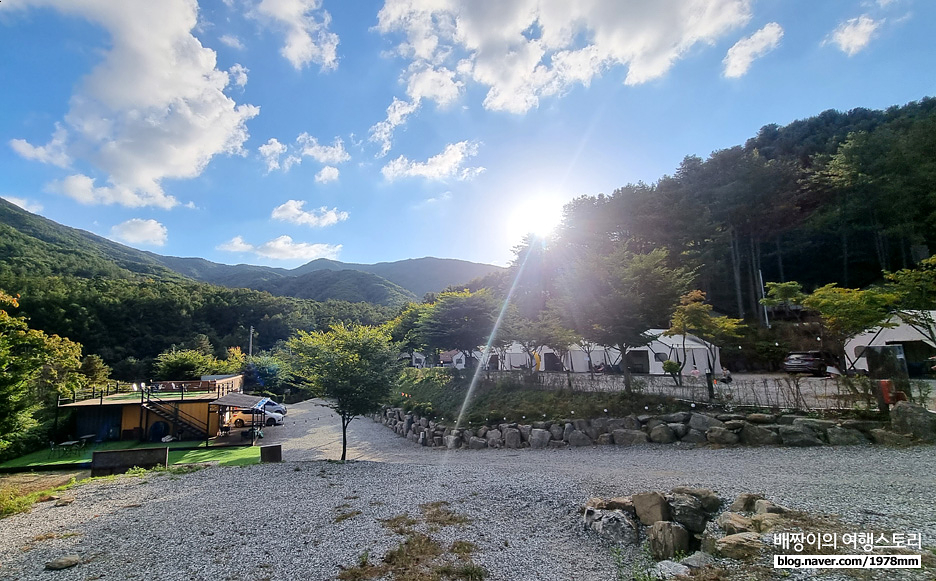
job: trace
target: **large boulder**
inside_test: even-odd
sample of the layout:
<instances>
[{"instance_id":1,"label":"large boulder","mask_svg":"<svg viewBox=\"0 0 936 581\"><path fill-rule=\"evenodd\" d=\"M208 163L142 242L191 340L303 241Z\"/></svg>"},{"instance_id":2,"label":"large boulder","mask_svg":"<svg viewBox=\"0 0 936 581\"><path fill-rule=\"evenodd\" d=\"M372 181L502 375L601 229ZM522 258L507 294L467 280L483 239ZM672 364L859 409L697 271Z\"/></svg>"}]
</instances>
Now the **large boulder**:
<instances>
[{"instance_id":1,"label":"large boulder","mask_svg":"<svg viewBox=\"0 0 936 581\"><path fill-rule=\"evenodd\" d=\"M530 447L536 449L541 449L547 447L551 437L549 430L535 428L531 430L530 441Z\"/></svg>"},{"instance_id":2,"label":"large boulder","mask_svg":"<svg viewBox=\"0 0 936 581\"><path fill-rule=\"evenodd\" d=\"M812 430L806 427L790 425L781 425L779 433L783 446L796 447L823 446L823 442L818 438Z\"/></svg>"},{"instance_id":3,"label":"large boulder","mask_svg":"<svg viewBox=\"0 0 936 581\"><path fill-rule=\"evenodd\" d=\"M655 579L666 580L676 578L680 578L691 573L691 569L685 565L668 559L656 563L647 571Z\"/></svg>"},{"instance_id":4,"label":"large boulder","mask_svg":"<svg viewBox=\"0 0 936 581\"><path fill-rule=\"evenodd\" d=\"M649 531L648 536L650 551L653 558L657 560L667 559L671 559L678 553L686 553L689 548L689 542L690 536L687 530L680 524L661 520L653 523Z\"/></svg>"},{"instance_id":5,"label":"large boulder","mask_svg":"<svg viewBox=\"0 0 936 581\"><path fill-rule=\"evenodd\" d=\"M841 427L858 430L866 434L872 431L870 430L883 428L883 422L871 420L866 420L848 419L850 420L845 420L840 423Z\"/></svg>"},{"instance_id":6,"label":"large boulder","mask_svg":"<svg viewBox=\"0 0 936 581\"><path fill-rule=\"evenodd\" d=\"M706 437L704 432L694 429L690 428L686 434L680 438L681 442L690 443L706 443L707 441Z\"/></svg>"},{"instance_id":7,"label":"large boulder","mask_svg":"<svg viewBox=\"0 0 936 581\"><path fill-rule=\"evenodd\" d=\"M919 405L902 401L891 407L890 416L893 430L897 432L910 435L914 438L926 442L936 442L936 414Z\"/></svg>"},{"instance_id":8,"label":"large boulder","mask_svg":"<svg viewBox=\"0 0 936 581\"><path fill-rule=\"evenodd\" d=\"M599 534L620 543L631 545L639 545L639 529L636 523L624 512L617 510L607 510L587 506L583 517L586 528L593 530Z\"/></svg>"},{"instance_id":9,"label":"large boulder","mask_svg":"<svg viewBox=\"0 0 936 581\"><path fill-rule=\"evenodd\" d=\"M577 430L573 430L570 434L568 438L568 442L571 447L579 447L590 446L593 444L593 440L585 433L581 431Z\"/></svg>"},{"instance_id":10,"label":"large boulder","mask_svg":"<svg viewBox=\"0 0 936 581\"><path fill-rule=\"evenodd\" d=\"M565 423L563 430L562 440L568 442L571 434L576 431L573 424L569 422Z\"/></svg>"},{"instance_id":11,"label":"large boulder","mask_svg":"<svg viewBox=\"0 0 936 581\"><path fill-rule=\"evenodd\" d=\"M704 510L709 513L715 513L720 507L723 501L710 489L679 486L672 489L673 494L686 494L694 497L700 501Z\"/></svg>"},{"instance_id":12,"label":"large boulder","mask_svg":"<svg viewBox=\"0 0 936 581\"><path fill-rule=\"evenodd\" d=\"M632 495L631 497L637 516L644 525L652 525L658 521L669 521L671 516L670 507L664 495L659 492L647 492Z\"/></svg>"},{"instance_id":13,"label":"large boulder","mask_svg":"<svg viewBox=\"0 0 936 581\"><path fill-rule=\"evenodd\" d=\"M756 530L753 521L749 518L737 513L728 511L721 514L717 518L716 523L720 528L728 534L735 534L743 532L750 532Z\"/></svg>"},{"instance_id":14,"label":"large boulder","mask_svg":"<svg viewBox=\"0 0 936 581\"><path fill-rule=\"evenodd\" d=\"M710 555L702 551L696 551L696 552L680 561L680 563L693 569L700 569L704 567L715 563L715 559Z\"/></svg>"},{"instance_id":15,"label":"large boulder","mask_svg":"<svg viewBox=\"0 0 936 581\"><path fill-rule=\"evenodd\" d=\"M616 418L608 420L608 430L613 432L613 431L618 429L641 430L642 425L638 419L634 416L628 416L623 418Z\"/></svg>"},{"instance_id":16,"label":"large boulder","mask_svg":"<svg viewBox=\"0 0 936 581\"><path fill-rule=\"evenodd\" d=\"M761 494L743 493L738 495L734 502L729 506L729 511L736 512L754 512L756 501L764 498Z\"/></svg>"},{"instance_id":17,"label":"large boulder","mask_svg":"<svg viewBox=\"0 0 936 581\"><path fill-rule=\"evenodd\" d=\"M776 422L776 416L772 414L758 413L750 413L745 418L748 422L756 424L772 424Z\"/></svg>"},{"instance_id":18,"label":"large boulder","mask_svg":"<svg viewBox=\"0 0 936 581\"><path fill-rule=\"evenodd\" d=\"M711 416L699 413L692 413L689 423L690 428L697 430L704 433L711 427L717 427L724 428L725 426L723 422Z\"/></svg>"},{"instance_id":19,"label":"large boulder","mask_svg":"<svg viewBox=\"0 0 936 581\"><path fill-rule=\"evenodd\" d=\"M652 442L665 444L669 444L675 442L677 438L673 430L666 424L658 424L650 430L649 437Z\"/></svg>"},{"instance_id":20,"label":"large boulder","mask_svg":"<svg viewBox=\"0 0 936 581\"><path fill-rule=\"evenodd\" d=\"M488 443L486 439L475 436L471 436L468 444L470 449L476 450L479 449L483 449L488 447Z\"/></svg>"},{"instance_id":21,"label":"large boulder","mask_svg":"<svg viewBox=\"0 0 936 581\"><path fill-rule=\"evenodd\" d=\"M759 533L753 532L743 532L723 537L715 541L715 555L725 558L740 560L750 559L758 556L761 551L765 546L761 540Z\"/></svg>"},{"instance_id":22,"label":"large boulder","mask_svg":"<svg viewBox=\"0 0 936 581\"><path fill-rule=\"evenodd\" d=\"M830 445L837 446L864 445L869 443L868 438L858 430L836 426L828 429L827 434L828 440Z\"/></svg>"},{"instance_id":23,"label":"large boulder","mask_svg":"<svg viewBox=\"0 0 936 581\"><path fill-rule=\"evenodd\" d=\"M521 436L522 442L526 443L529 442L532 429L532 425L524 425L520 424L517 428L519 431Z\"/></svg>"},{"instance_id":24,"label":"large boulder","mask_svg":"<svg viewBox=\"0 0 936 581\"><path fill-rule=\"evenodd\" d=\"M494 448L500 448L502 445L502 432L498 429L491 429L486 432L485 437L487 441L489 447Z\"/></svg>"},{"instance_id":25,"label":"large boulder","mask_svg":"<svg viewBox=\"0 0 936 581\"><path fill-rule=\"evenodd\" d=\"M549 426L549 431L551 435L551 439L556 440L563 440L564 428L562 424L554 423Z\"/></svg>"},{"instance_id":26,"label":"large boulder","mask_svg":"<svg viewBox=\"0 0 936 581\"><path fill-rule=\"evenodd\" d=\"M609 445L613 444L613 438L612 434L608 433L600 433L595 441L596 445Z\"/></svg>"},{"instance_id":27,"label":"large boulder","mask_svg":"<svg viewBox=\"0 0 936 581\"><path fill-rule=\"evenodd\" d=\"M688 422L691 416L689 412L682 411L663 415L659 416L660 420L666 423L684 423Z\"/></svg>"},{"instance_id":28,"label":"large boulder","mask_svg":"<svg viewBox=\"0 0 936 581\"><path fill-rule=\"evenodd\" d=\"M668 426L673 432L677 439L681 439L688 433L690 428L687 424L683 423L669 423Z\"/></svg>"},{"instance_id":29,"label":"large boulder","mask_svg":"<svg viewBox=\"0 0 936 581\"><path fill-rule=\"evenodd\" d=\"M60 570L76 566L82 562L82 560L80 556L76 554L69 554L53 559L45 564L45 568L49 570Z\"/></svg>"},{"instance_id":30,"label":"large boulder","mask_svg":"<svg viewBox=\"0 0 936 581\"><path fill-rule=\"evenodd\" d=\"M706 438L710 443L722 445L732 445L738 443L739 439L738 435L726 428L714 426L706 430Z\"/></svg>"},{"instance_id":31,"label":"large boulder","mask_svg":"<svg viewBox=\"0 0 936 581\"><path fill-rule=\"evenodd\" d=\"M504 447L512 449L520 448L522 445L521 433L519 429L513 428L507 428L504 434Z\"/></svg>"},{"instance_id":32,"label":"large boulder","mask_svg":"<svg viewBox=\"0 0 936 581\"><path fill-rule=\"evenodd\" d=\"M791 511L788 508L765 499L759 499L755 501L754 510L755 514L785 514Z\"/></svg>"},{"instance_id":33,"label":"large boulder","mask_svg":"<svg viewBox=\"0 0 936 581\"><path fill-rule=\"evenodd\" d=\"M444 444L447 449L455 449L459 447L462 441L460 436L449 435L444 437Z\"/></svg>"},{"instance_id":34,"label":"large boulder","mask_svg":"<svg viewBox=\"0 0 936 581\"><path fill-rule=\"evenodd\" d=\"M707 515L702 504L696 497L686 494L677 494L670 495L669 500L670 509L672 520L684 526L689 532L700 533L704 531L707 523Z\"/></svg>"},{"instance_id":35,"label":"large boulder","mask_svg":"<svg viewBox=\"0 0 936 581\"><path fill-rule=\"evenodd\" d=\"M884 429L872 429L869 434L873 442L876 444L893 447L903 447L911 445L911 441L906 436Z\"/></svg>"},{"instance_id":36,"label":"large boulder","mask_svg":"<svg viewBox=\"0 0 936 581\"><path fill-rule=\"evenodd\" d=\"M769 532L783 524L784 518L781 514L775 513L764 513L762 514L755 514L752 519L755 530L760 533L765 533Z\"/></svg>"},{"instance_id":37,"label":"large boulder","mask_svg":"<svg viewBox=\"0 0 936 581\"><path fill-rule=\"evenodd\" d=\"M741 429L738 435L742 444L753 446L772 445L779 445L782 439L774 432L766 428L750 423L746 423Z\"/></svg>"},{"instance_id":38,"label":"large boulder","mask_svg":"<svg viewBox=\"0 0 936 581\"><path fill-rule=\"evenodd\" d=\"M614 444L619 445L630 445L643 444L649 441L648 435L644 432L639 430L617 429L612 432Z\"/></svg>"},{"instance_id":39,"label":"large boulder","mask_svg":"<svg viewBox=\"0 0 936 581\"><path fill-rule=\"evenodd\" d=\"M798 427L811 429L820 438L825 439L826 433L828 429L836 426L836 422L831 420L826 420L811 418L798 418L793 421L793 427Z\"/></svg>"}]
</instances>

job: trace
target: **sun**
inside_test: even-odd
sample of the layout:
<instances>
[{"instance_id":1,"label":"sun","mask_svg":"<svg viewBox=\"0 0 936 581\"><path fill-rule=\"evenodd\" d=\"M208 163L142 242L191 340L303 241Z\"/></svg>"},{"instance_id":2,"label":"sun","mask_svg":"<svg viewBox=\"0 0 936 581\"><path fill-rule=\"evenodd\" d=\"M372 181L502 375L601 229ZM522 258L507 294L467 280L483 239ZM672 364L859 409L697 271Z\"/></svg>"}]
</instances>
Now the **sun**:
<instances>
[{"instance_id":1,"label":"sun","mask_svg":"<svg viewBox=\"0 0 936 581\"><path fill-rule=\"evenodd\" d=\"M542 199L540 200L531 200L514 208L507 223L507 228L511 237L519 240L528 235L532 235L538 238L545 238L551 235L562 220L562 205L550 199Z\"/></svg>"}]
</instances>

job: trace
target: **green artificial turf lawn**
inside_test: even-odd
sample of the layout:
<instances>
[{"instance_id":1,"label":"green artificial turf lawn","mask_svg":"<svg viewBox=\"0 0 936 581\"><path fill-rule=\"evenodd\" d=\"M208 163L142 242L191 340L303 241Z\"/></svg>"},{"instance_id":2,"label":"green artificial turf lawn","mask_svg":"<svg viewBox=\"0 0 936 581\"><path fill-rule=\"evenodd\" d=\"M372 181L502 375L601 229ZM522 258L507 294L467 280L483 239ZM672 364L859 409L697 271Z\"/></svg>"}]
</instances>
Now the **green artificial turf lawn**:
<instances>
[{"instance_id":1,"label":"green artificial turf lawn","mask_svg":"<svg viewBox=\"0 0 936 581\"><path fill-rule=\"evenodd\" d=\"M241 446L214 447L205 449L204 442L184 441L175 441L167 443L144 443L115 441L89 446L77 454L50 456L49 450L42 450L0 463L0 468L23 468L27 469L40 466L77 464L90 462L94 451L158 447L170 447L169 464L207 462L217 461L222 465L245 465L259 462L259 447ZM174 448L200 446L200 450L185 450L173 451Z\"/></svg>"}]
</instances>

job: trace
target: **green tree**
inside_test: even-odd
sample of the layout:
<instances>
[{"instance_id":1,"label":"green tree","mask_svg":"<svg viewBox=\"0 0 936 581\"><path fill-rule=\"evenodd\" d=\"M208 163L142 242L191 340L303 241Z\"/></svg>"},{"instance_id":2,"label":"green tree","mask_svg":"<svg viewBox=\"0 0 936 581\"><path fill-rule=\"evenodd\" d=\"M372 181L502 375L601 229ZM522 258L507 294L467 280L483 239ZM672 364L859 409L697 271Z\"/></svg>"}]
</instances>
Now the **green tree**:
<instances>
[{"instance_id":1,"label":"green tree","mask_svg":"<svg viewBox=\"0 0 936 581\"><path fill-rule=\"evenodd\" d=\"M655 338L646 331L652 328L665 325L683 293L687 291L695 272L687 267L669 267L668 254L664 249L657 249L645 254L633 254L622 247L606 256L592 254L588 257L573 264L566 272L561 286L565 289L565 295L560 301L564 316L571 328L588 340L617 348L622 356L621 366L625 381L625 390L630 394L632 387L632 379L626 360L626 354L630 349L648 344Z\"/></svg>"},{"instance_id":2,"label":"green tree","mask_svg":"<svg viewBox=\"0 0 936 581\"><path fill-rule=\"evenodd\" d=\"M819 313L826 334L833 342L840 354L844 355L843 361L852 367L854 363L845 351L845 344L848 339L869 329L879 326L894 326L888 319L891 309L899 300L899 295L895 292L874 288L864 290L839 287L833 283L816 289L803 302L805 307Z\"/></svg>"},{"instance_id":3,"label":"green tree","mask_svg":"<svg viewBox=\"0 0 936 581\"><path fill-rule=\"evenodd\" d=\"M772 308L782 307L787 316L795 310L797 320L800 320L800 310L793 308L798 306L802 306L803 301L807 296L802 290L802 286L799 282L793 281L781 283L773 282L767 282L766 285L767 292L765 298L761 299L760 303L765 306Z\"/></svg>"},{"instance_id":4,"label":"green tree","mask_svg":"<svg viewBox=\"0 0 936 581\"><path fill-rule=\"evenodd\" d=\"M342 461L346 461L347 435L347 426L356 417L376 410L384 399L390 394L393 383L399 375L401 366L398 360L399 348L391 344L387 333L382 329L357 325L337 324L327 332L299 332L286 343L293 356L293 366L297 374L307 382L314 394L327 400L327 405L340 416L342 428Z\"/></svg>"},{"instance_id":5,"label":"green tree","mask_svg":"<svg viewBox=\"0 0 936 581\"><path fill-rule=\"evenodd\" d=\"M195 350L176 350L162 353L157 356L153 365L153 374L155 379L160 381L175 380L196 380L202 376L213 374L217 367L217 360L211 355L207 355Z\"/></svg>"},{"instance_id":6,"label":"green tree","mask_svg":"<svg viewBox=\"0 0 936 581\"><path fill-rule=\"evenodd\" d=\"M706 378L709 398L714 398L714 386L712 377L717 359L717 351L720 344L724 344L729 339L740 337L744 326L743 321L739 319L713 315L711 305L705 302L706 296L704 292L694 289L680 298L680 304L674 311L670 327L664 334L668 336L682 335L682 359L680 373L684 367L687 359L686 340L689 335L693 335L707 342L706 350L707 364Z\"/></svg>"},{"instance_id":7,"label":"green tree","mask_svg":"<svg viewBox=\"0 0 936 581\"><path fill-rule=\"evenodd\" d=\"M891 273L885 273L885 277L888 281L885 288L899 297L896 310L900 319L915 329L934 344L936 344L936 321L933 316L933 311L936 307L936 255L923 260L916 269L904 269Z\"/></svg>"},{"instance_id":8,"label":"green tree","mask_svg":"<svg viewBox=\"0 0 936 581\"><path fill-rule=\"evenodd\" d=\"M111 372L111 368L105 364L102 358L96 354L88 354L81 362L80 373L85 376L87 385L92 386L104 386L110 377Z\"/></svg>"},{"instance_id":9,"label":"green tree","mask_svg":"<svg viewBox=\"0 0 936 581\"><path fill-rule=\"evenodd\" d=\"M466 367L473 365L473 352L481 346L485 345L492 333L497 315L498 305L491 293L485 289L474 292L465 291L440 293L433 305L420 315L418 323L418 336L429 348L440 349L457 349L465 355Z\"/></svg>"}]
</instances>

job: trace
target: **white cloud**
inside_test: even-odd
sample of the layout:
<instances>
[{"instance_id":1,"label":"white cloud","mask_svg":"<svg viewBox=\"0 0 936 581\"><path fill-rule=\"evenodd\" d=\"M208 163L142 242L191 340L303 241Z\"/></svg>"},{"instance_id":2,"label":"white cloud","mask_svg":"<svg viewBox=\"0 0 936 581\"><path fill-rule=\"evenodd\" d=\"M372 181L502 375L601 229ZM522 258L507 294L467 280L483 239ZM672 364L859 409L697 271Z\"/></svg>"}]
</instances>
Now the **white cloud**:
<instances>
[{"instance_id":1,"label":"white cloud","mask_svg":"<svg viewBox=\"0 0 936 581\"><path fill-rule=\"evenodd\" d=\"M66 168L71 164L71 159L66 151L67 131L60 123L56 123L56 128L50 141L45 146L34 146L22 139L12 139L9 143L10 147L18 154L26 159L54 165L59 167Z\"/></svg>"},{"instance_id":2,"label":"white cloud","mask_svg":"<svg viewBox=\"0 0 936 581\"><path fill-rule=\"evenodd\" d=\"M404 156L400 156L383 167L381 171L385 178L390 181L403 177L421 177L433 180L440 180L448 178L454 178L460 180L469 180L486 170L482 167L462 167L467 158L477 155L478 149L477 143L463 141L447 145L443 151L424 162L411 161Z\"/></svg>"},{"instance_id":3,"label":"white cloud","mask_svg":"<svg viewBox=\"0 0 936 581\"><path fill-rule=\"evenodd\" d=\"M239 64L235 64L228 70L235 85L242 87L246 85L248 80L247 74L250 70Z\"/></svg>"},{"instance_id":4,"label":"white cloud","mask_svg":"<svg viewBox=\"0 0 936 581\"><path fill-rule=\"evenodd\" d=\"M300 225L307 225L313 227L322 227L329 226L348 219L349 214L336 208L329 209L324 205L317 210L309 211L302 210L306 201L296 200L289 200L283 204L273 209L271 217L277 220L284 221Z\"/></svg>"},{"instance_id":5,"label":"white cloud","mask_svg":"<svg viewBox=\"0 0 936 581\"><path fill-rule=\"evenodd\" d=\"M575 85L587 86L594 77L613 67L627 67L626 84L639 84L664 76L677 61L698 45L713 44L727 33L750 22L752 0L659 0L655 2L622 2L618 0L591 0L587 2L566 2L547 0L513 0L509 2L479 2L471 0L386 0L378 15L376 30L385 35L403 36L396 47L396 53L411 61L404 76L411 99L416 95L444 104L452 100L460 83L473 82L489 88L483 104L488 109L522 113L538 105L541 98L565 93Z\"/></svg>"},{"instance_id":6,"label":"white cloud","mask_svg":"<svg viewBox=\"0 0 936 581\"><path fill-rule=\"evenodd\" d=\"M103 60L83 79L70 100L70 109L65 118L69 140L65 147L104 174L109 185L94 189L93 179L83 175L71 176L58 186L82 185L82 192L65 186L88 202L118 203L131 206L153 205L170 206L178 202L162 191L162 180L192 178L200 175L212 158L219 154L243 154L243 144L248 137L246 122L260 113L258 107L237 104L223 92L231 81L229 73L217 68L215 52L202 46L192 33L197 24L197 4L191 0L163 0L159 2L94 0L32 0L13 7L52 7L67 15L81 17L103 27L110 35L109 47L103 54ZM39 158L39 150L19 144L19 153L30 152Z\"/></svg>"},{"instance_id":7,"label":"white cloud","mask_svg":"<svg viewBox=\"0 0 936 581\"><path fill-rule=\"evenodd\" d=\"M168 195L160 188L153 190L135 190L124 185L96 186L93 178L83 174L73 174L62 180L50 182L46 187L48 191L65 195L85 205L107 205L116 204L131 207L155 206L167 209L177 206L178 202L175 197Z\"/></svg>"},{"instance_id":8,"label":"white cloud","mask_svg":"<svg viewBox=\"0 0 936 581\"><path fill-rule=\"evenodd\" d=\"M350 155L344 149L343 142L340 138L336 137L332 145L328 146L319 144L316 138L311 136L307 133L302 133L297 137L298 155L305 157L311 157L316 161L325 164L336 164L344 162L350 159Z\"/></svg>"},{"instance_id":9,"label":"white cloud","mask_svg":"<svg viewBox=\"0 0 936 581\"><path fill-rule=\"evenodd\" d=\"M849 56L856 54L866 47L883 21L876 21L866 15L851 19L841 24L822 44L832 43Z\"/></svg>"},{"instance_id":10,"label":"white cloud","mask_svg":"<svg viewBox=\"0 0 936 581\"><path fill-rule=\"evenodd\" d=\"M327 183L335 181L339 178L340 173L338 168L331 166L325 166L316 174L314 179L318 183Z\"/></svg>"},{"instance_id":11,"label":"white cloud","mask_svg":"<svg viewBox=\"0 0 936 581\"><path fill-rule=\"evenodd\" d=\"M255 248L250 244L246 243L241 236L236 236L232 239L215 247L218 250L232 252L250 252Z\"/></svg>"},{"instance_id":12,"label":"white cloud","mask_svg":"<svg viewBox=\"0 0 936 581\"><path fill-rule=\"evenodd\" d=\"M369 141L381 144L381 150L376 157L383 157L389 152L392 146L392 137L396 127L404 124L409 115L416 111L419 106L419 101L415 100L410 102L404 101L394 97L393 101L387 110L387 119L376 124L370 128L370 132Z\"/></svg>"},{"instance_id":13,"label":"white cloud","mask_svg":"<svg viewBox=\"0 0 936 581\"><path fill-rule=\"evenodd\" d=\"M427 209L432 207L436 207L452 199L452 195L450 191L446 191L438 195L424 200L414 205L413 207L418 210L423 209Z\"/></svg>"},{"instance_id":14,"label":"white cloud","mask_svg":"<svg viewBox=\"0 0 936 581\"><path fill-rule=\"evenodd\" d=\"M256 9L256 15L262 20L274 23L285 34L285 42L280 52L298 71L311 62L321 65L322 70L336 69L338 64L337 51L339 36L328 30L331 19L330 14L321 8L321 0L262 0Z\"/></svg>"},{"instance_id":15,"label":"white cloud","mask_svg":"<svg viewBox=\"0 0 936 581\"><path fill-rule=\"evenodd\" d=\"M157 246L162 246L166 243L168 235L168 231L166 227L155 220L151 219L146 220L135 218L112 227L110 234L112 238L126 242L130 244L135 244Z\"/></svg>"},{"instance_id":16,"label":"white cloud","mask_svg":"<svg viewBox=\"0 0 936 581\"><path fill-rule=\"evenodd\" d=\"M279 160L282 154L287 151L287 146L281 143L276 138L270 138L266 144L260 146L258 150L262 158L267 165L267 173L280 168Z\"/></svg>"},{"instance_id":17,"label":"white cloud","mask_svg":"<svg viewBox=\"0 0 936 581\"><path fill-rule=\"evenodd\" d=\"M40 203L31 201L25 198L22 198L10 196L0 196L7 201L31 213L38 213L42 211L43 207Z\"/></svg>"},{"instance_id":18,"label":"white cloud","mask_svg":"<svg viewBox=\"0 0 936 581\"><path fill-rule=\"evenodd\" d=\"M740 40L729 49L723 61L724 67L724 76L730 78L738 78L746 74L753 61L769 53L777 47L784 34L782 27L777 23L771 22L750 36Z\"/></svg>"},{"instance_id":19,"label":"white cloud","mask_svg":"<svg viewBox=\"0 0 936 581\"><path fill-rule=\"evenodd\" d=\"M234 252L250 252L262 257L280 260L292 260L296 259L311 260L319 258L337 259L343 246L318 243L314 244L294 242L290 236L283 235L257 246L245 242L241 236L236 236L231 240L218 246L218 250Z\"/></svg>"},{"instance_id":20,"label":"white cloud","mask_svg":"<svg viewBox=\"0 0 936 581\"><path fill-rule=\"evenodd\" d=\"M238 50L242 50L245 48L243 44L237 36L231 35L222 35L219 39L223 44L227 46Z\"/></svg>"}]
</instances>

